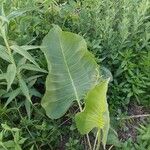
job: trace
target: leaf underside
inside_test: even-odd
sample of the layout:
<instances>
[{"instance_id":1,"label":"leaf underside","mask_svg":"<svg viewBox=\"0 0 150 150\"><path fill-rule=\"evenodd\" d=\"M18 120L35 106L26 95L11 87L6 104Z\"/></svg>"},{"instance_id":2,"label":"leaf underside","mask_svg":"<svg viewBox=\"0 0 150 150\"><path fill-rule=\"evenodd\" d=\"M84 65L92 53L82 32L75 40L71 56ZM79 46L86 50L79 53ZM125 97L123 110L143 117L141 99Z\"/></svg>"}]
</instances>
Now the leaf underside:
<instances>
[{"instance_id":1,"label":"leaf underside","mask_svg":"<svg viewBox=\"0 0 150 150\"><path fill-rule=\"evenodd\" d=\"M75 118L76 124L78 129L81 134L88 134L92 129L96 127L97 128L102 130L102 136L103 134L102 141L103 145L105 146L107 138L107 136L109 128L109 115L108 106L106 98L106 94L108 87L108 80L107 80L100 82L97 86L90 91L89 92L85 100L85 107L84 111L76 114Z\"/></svg>"},{"instance_id":2,"label":"leaf underside","mask_svg":"<svg viewBox=\"0 0 150 150\"><path fill-rule=\"evenodd\" d=\"M59 118L64 115L69 108L75 100L80 101L95 84L97 80L99 73L97 67L98 67L93 56L88 52L85 40L80 36L76 34L62 31L58 26L54 26L46 36L43 41L41 48L44 53L47 60L49 73L47 77L46 84L46 91L41 103L47 114L50 118L55 119Z\"/></svg>"}]
</instances>

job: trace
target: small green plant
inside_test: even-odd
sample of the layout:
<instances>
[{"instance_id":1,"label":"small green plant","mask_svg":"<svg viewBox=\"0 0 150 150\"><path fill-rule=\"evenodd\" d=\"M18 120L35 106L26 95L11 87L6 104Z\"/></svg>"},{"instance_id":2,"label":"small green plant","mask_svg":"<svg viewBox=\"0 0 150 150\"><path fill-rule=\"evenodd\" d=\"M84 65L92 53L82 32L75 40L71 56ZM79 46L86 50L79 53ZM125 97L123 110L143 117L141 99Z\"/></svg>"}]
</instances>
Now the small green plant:
<instances>
[{"instance_id":1,"label":"small green plant","mask_svg":"<svg viewBox=\"0 0 150 150\"><path fill-rule=\"evenodd\" d=\"M3 124L1 125L3 129L0 133L0 149L7 150L15 150L13 149L18 150L22 150L21 146L26 140L27 139L22 137L19 129L17 128L10 128L7 124ZM5 137L6 138L13 136L13 140L9 140L5 141Z\"/></svg>"},{"instance_id":2,"label":"small green plant","mask_svg":"<svg viewBox=\"0 0 150 150\"><path fill-rule=\"evenodd\" d=\"M120 148L117 148L117 150L123 149L124 150L146 150L150 149L150 129L149 122L145 122L145 123L140 125L140 126L136 128L137 130L137 137L135 141L134 141L130 138L127 140L123 142L120 142Z\"/></svg>"},{"instance_id":3,"label":"small green plant","mask_svg":"<svg viewBox=\"0 0 150 150\"><path fill-rule=\"evenodd\" d=\"M139 149L144 150L150 149L150 124L146 123L142 125L139 125L141 126L137 128L138 133L137 140L137 142L133 145L135 145L135 149Z\"/></svg>"},{"instance_id":4,"label":"small green plant","mask_svg":"<svg viewBox=\"0 0 150 150\"><path fill-rule=\"evenodd\" d=\"M69 138L69 140L66 144L66 149L69 150L76 150L78 143L79 145L79 140L75 139L75 140L71 138Z\"/></svg>"}]
</instances>

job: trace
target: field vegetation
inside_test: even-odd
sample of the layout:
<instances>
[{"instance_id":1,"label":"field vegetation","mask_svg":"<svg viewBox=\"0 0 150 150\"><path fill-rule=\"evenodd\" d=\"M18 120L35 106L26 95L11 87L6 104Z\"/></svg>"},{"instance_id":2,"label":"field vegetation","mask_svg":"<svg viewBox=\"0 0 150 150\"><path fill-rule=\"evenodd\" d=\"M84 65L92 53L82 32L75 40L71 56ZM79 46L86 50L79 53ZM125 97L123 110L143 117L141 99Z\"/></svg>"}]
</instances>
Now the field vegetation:
<instances>
[{"instance_id":1,"label":"field vegetation","mask_svg":"<svg viewBox=\"0 0 150 150\"><path fill-rule=\"evenodd\" d=\"M0 150L104 150L150 150L150 0L0 0Z\"/></svg>"}]
</instances>

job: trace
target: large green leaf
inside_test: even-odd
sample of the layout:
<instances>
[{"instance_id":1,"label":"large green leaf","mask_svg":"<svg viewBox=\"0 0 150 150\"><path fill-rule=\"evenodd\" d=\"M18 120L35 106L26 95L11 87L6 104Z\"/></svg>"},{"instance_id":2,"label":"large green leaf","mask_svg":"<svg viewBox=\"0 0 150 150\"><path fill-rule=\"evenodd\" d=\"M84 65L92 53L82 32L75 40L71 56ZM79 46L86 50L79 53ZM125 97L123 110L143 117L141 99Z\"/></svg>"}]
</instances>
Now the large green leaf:
<instances>
[{"instance_id":1,"label":"large green leaf","mask_svg":"<svg viewBox=\"0 0 150 150\"><path fill-rule=\"evenodd\" d=\"M65 114L69 107L70 107L74 100L78 101L83 98L96 82L99 75L97 63L95 61L93 55L88 52L85 40L81 36L69 32L65 32L61 30L58 26L54 26L46 36L43 41L41 48L44 53L47 60L49 73L47 77L46 84L46 92L42 100L42 105L46 112L49 117L55 119L60 117Z\"/></svg>"},{"instance_id":2,"label":"large green leaf","mask_svg":"<svg viewBox=\"0 0 150 150\"><path fill-rule=\"evenodd\" d=\"M105 146L107 138L107 136L109 128L109 124L110 120L109 119L109 115L108 106L106 98L106 94L108 87L108 80L106 80L101 82L98 85L88 93L86 98L85 101L85 107L84 111L76 114L75 119L77 126L77 127L81 134L86 134L90 132L93 128L97 127L97 128L102 130L103 136L102 141L104 146Z\"/></svg>"}]
</instances>

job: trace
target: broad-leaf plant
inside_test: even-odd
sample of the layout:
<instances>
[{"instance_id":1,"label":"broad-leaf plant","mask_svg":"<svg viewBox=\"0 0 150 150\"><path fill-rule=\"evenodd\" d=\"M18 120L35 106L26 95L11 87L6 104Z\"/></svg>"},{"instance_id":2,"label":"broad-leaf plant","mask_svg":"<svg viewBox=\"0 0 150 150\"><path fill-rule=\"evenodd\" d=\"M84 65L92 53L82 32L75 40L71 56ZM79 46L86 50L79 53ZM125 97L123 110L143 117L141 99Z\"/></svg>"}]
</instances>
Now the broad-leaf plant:
<instances>
[{"instance_id":1,"label":"broad-leaf plant","mask_svg":"<svg viewBox=\"0 0 150 150\"><path fill-rule=\"evenodd\" d=\"M106 98L106 94L108 86L109 79L103 78L98 65L95 60L94 56L88 51L85 40L80 36L76 34L69 32L62 31L58 26L54 25L54 26L50 31L45 37L41 46L41 49L45 55L48 65L48 75L46 81L46 91L41 103L46 112L47 116L53 119L57 119L63 116L67 111L75 100L78 104L80 112L75 115L75 119L78 129L81 134L86 134L90 150L92 147L90 143L88 134L92 129L97 128L97 133L93 148L98 150L100 146L101 138L105 150L105 148L109 126L109 115L108 106ZM81 103L81 102L85 101L85 107L84 109Z\"/></svg>"}]
</instances>

